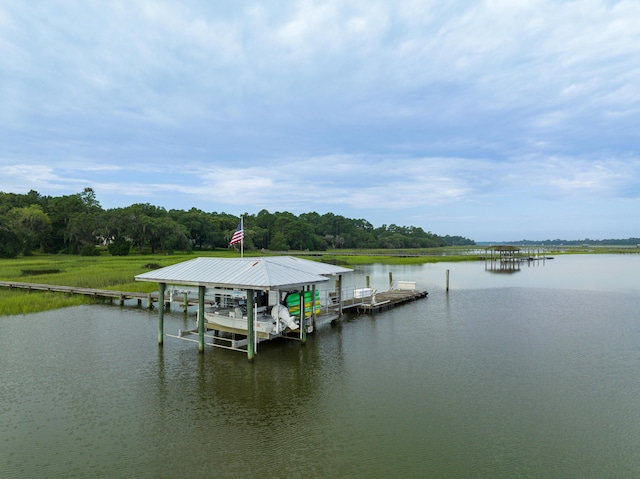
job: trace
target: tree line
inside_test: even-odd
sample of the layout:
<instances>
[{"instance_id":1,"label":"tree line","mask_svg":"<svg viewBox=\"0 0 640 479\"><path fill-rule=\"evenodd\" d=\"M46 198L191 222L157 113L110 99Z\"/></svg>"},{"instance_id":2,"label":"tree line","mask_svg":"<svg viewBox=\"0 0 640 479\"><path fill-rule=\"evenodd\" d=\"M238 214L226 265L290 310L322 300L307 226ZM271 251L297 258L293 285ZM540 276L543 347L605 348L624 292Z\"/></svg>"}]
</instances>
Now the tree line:
<instances>
[{"instance_id":1,"label":"tree line","mask_svg":"<svg viewBox=\"0 0 640 479\"><path fill-rule=\"evenodd\" d=\"M226 213L206 212L196 208L188 210L167 209L146 203L138 203L122 208L102 209L93 189L86 188L80 193L55 197L41 195L33 190L26 194L0 192L0 257L15 257L20 254L29 255L36 251L49 253L93 255L100 254L97 246L105 246L112 255L125 255L134 250L145 253L203 250L227 247L230 239L239 224L240 218ZM413 226L382 225L376 228L366 219L352 219L330 213L321 215L314 212L295 215L289 212L269 212L264 209L256 214L243 214L244 249L261 249L277 251L304 250L395 248L425 248L452 245L474 245L474 241L458 236L440 236Z\"/></svg>"}]
</instances>

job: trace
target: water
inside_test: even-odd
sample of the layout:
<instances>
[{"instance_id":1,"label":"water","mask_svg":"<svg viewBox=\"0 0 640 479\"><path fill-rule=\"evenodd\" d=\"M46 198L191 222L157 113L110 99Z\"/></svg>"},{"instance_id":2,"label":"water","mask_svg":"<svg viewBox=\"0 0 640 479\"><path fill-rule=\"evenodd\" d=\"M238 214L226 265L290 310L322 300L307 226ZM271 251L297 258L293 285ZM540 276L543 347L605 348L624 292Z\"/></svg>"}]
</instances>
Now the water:
<instances>
[{"instance_id":1,"label":"water","mask_svg":"<svg viewBox=\"0 0 640 479\"><path fill-rule=\"evenodd\" d=\"M482 263L455 263L404 267L375 265L357 269L355 283L370 275L372 286L386 290L390 270L395 280L414 280L430 297L372 316L351 316L310 336L305 347L291 340L261 343L253 364L241 353L209 348L200 356L195 344L167 337L164 348L157 348L157 315L140 309L105 305L77 307L34 315L0 318L0 478L172 477L493 478L619 478L640 476L640 256L562 256L507 274L490 274ZM165 332L173 332L193 324L177 312L165 317ZM444 291L446 269L450 269L450 293Z\"/></svg>"}]
</instances>

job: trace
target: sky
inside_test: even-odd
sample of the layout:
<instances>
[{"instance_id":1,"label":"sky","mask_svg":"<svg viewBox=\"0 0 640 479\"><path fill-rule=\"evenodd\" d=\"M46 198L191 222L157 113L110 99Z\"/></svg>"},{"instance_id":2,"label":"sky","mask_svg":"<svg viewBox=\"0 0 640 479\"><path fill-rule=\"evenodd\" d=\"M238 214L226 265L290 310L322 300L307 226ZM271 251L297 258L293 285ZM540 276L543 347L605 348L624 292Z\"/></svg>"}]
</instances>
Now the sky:
<instances>
[{"instance_id":1,"label":"sky","mask_svg":"<svg viewBox=\"0 0 640 479\"><path fill-rule=\"evenodd\" d=\"M91 187L105 210L145 202L159 207L234 214L283 211L331 213L382 225L416 226L439 235L459 235L478 241L629 238L640 237L640 3L636 0L496 0L212 1L184 0L3 0L0 8L0 191L58 196L74 194Z\"/></svg>"}]
</instances>

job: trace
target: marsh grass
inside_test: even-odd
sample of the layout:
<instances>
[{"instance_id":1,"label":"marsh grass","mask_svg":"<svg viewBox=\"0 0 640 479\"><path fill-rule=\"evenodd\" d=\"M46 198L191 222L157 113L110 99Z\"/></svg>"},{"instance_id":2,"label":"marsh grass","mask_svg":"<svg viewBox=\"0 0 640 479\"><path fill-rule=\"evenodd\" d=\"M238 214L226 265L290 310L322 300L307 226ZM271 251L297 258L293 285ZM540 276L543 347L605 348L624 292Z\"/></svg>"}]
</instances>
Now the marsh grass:
<instances>
[{"instance_id":1,"label":"marsh grass","mask_svg":"<svg viewBox=\"0 0 640 479\"><path fill-rule=\"evenodd\" d=\"M90 257L59 255L37 255L12 259L0 259L0 280L25 282L147 293L157 290L157 284L144 282L136 282L134 278L138 274L192 259L198 256L239 257L238 251L227 249L189 254L161 255L131 255L120 258L106 255ZM377 263L392 264L418 264L440 262L478 261L484 259L468 247L451 247L423 250L400 251L378 250L345 250L308 253L303 257L348 266ZM68 295L60 293L0 289L0 315L24 314L75 305L91 303L94 299L78 295ZM554 254L573 253L639 253L639 248L569 248ZM245 256L264 256L260 252L248 251ZM284 252L283 254L295 254L295 252Z\"/></svg>"},{"instance_id":2,"label":"marsh grass","mask_svg":"<svg viewBox=\"0 0 640 479\"><path fill-rule=\"evenodd\" d=\"M0 316L9 315L21 315L56 309L84 304L89 304L93 302L93 298L80 295L72 295L43 291L36 291L26 292L22 290L11 290L3 288L0 291Z\"/></svg>"},{"instance_id":3,"label":"marsh grass","mask_svg":"<svg viewBox=\"0 0 640 479\"><path fill-rule=\"evenodd\" d=\"M148 271L150 265L162 267L192 258L194 255L156 256L147 255L119 257L106 256L90 257L59 255L33 255L35 256L0 260L0 279L4 280L59 285L133 292L151 292L158 289L153 283L135 282L135 275ZM60 293L18 290L9 290L0 287L0 315L24 314L82 304L93 303L93 298ZM24 271L33 271L41 273L24 275Z\"/></svg>"}]
</instances>

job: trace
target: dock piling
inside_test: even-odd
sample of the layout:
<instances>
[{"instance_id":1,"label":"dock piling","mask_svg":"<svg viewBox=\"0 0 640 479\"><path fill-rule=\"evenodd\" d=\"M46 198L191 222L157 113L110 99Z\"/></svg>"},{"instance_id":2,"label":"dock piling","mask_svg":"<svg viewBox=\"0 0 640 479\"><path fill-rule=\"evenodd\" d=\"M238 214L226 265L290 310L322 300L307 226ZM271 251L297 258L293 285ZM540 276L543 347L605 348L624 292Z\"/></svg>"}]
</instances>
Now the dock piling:
<instances>
[{"instance_id":1,"label":"dock piling","mask_svg":"<svg viewBox=\"0 0 640 479\"><path fill-rule=\"evenodd\" d=\"M300 305L300 319L299 324L300 336L300 340L302 344L306 344L306 326L305 305L304 288L300 293L299 297ZM312 296L312 308L314 303L314 299Z\"/></svg>"},{"instance_id":2,"label":"dock piling","mask_svg":"<svg viewBox=\"0 0 640 479\"><path fill-rule=\"evenodd\" d=\"M204 312L205 290L205 286L198 286L198 348L200 353L204 353L204 335L205 329L204 322L205 324Z\"/></svg>"},{"instance_id":3,"label":"dock piling","mask_svg":"<svg viewBox=\"0 0 640 479\"><path fill-rule=\"evenodd\" d=\"M247 307L247 357L250 362L254 359L256 340L255 331L254 304L254 289L247 289L246 291L247 299L246 297Z\"/></svg>"},{"instance_id":4,"label":"dock piling","mask_svg":"<svg viewBox=\"0 0 640 479\"><path fill-rule=\"evenodd\" d=\"M164 331L163 333L164 319L164 308L159 306L158 311L158 342L159 346L163 346ZM166 286L166 283L159 283L159 295L158 299L160 304L163 304Z\"/></svg>"}]
</instances>

